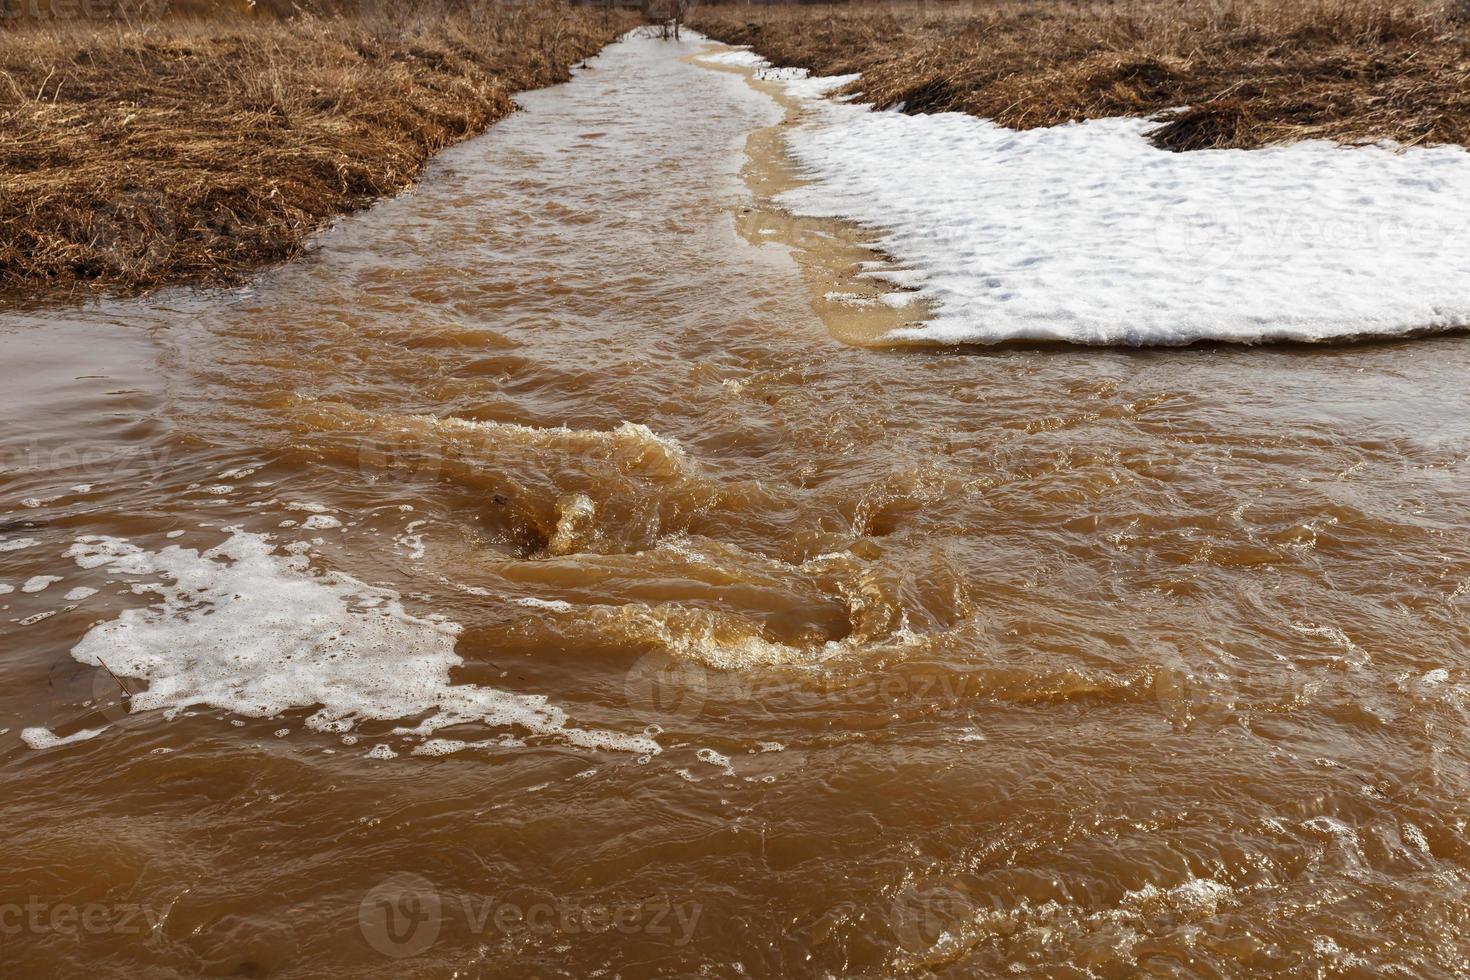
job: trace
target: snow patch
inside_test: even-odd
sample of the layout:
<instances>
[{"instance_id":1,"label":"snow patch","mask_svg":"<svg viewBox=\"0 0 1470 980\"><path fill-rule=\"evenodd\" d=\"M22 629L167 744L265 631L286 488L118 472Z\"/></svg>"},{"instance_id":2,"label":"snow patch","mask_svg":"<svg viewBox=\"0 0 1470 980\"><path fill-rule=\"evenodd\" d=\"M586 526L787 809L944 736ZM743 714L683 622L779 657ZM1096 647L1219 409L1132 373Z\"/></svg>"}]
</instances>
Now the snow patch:
<instances>
[{"instance_id":1,"label":"snow patch","mask_svg":"<svg viewBox=\"0 0 1470 980\"><path fill-rule=\"evenodd\" d=\"M948 344L1040 340L1093 344L1176 345L1199 341L1312 341L1470 327L1470 281L1464 257L1470 244L1470 153L1457 146L1403 148L1388 144L1350 148L1319 140L1254 150L1163 151L1145 139L1157 121L1115 117L1018 132L959 112L910 116L817 97L852 77L790 81L787 90L811 102L811 113L787 135L790 149L812 181L781 196L780 203L803 215L841 218L875 229L874 245L914 270L902 279L937 311L934 320L893 330L892 341ZM715 60L760 67L745 51L714 56Z\"/></svg>"},{"instance_id":2,"label":"snow patch","mask_svg":"<svg viewBox=\"0 0 1470 980\"><path fill-rule=\"evenodd\" d=\"M762 57L747 49L734 49L709 54L701 55L700 60L710 64L740 67L763 68L770 66L768 61Z\"/></svg>"}]
</instances>

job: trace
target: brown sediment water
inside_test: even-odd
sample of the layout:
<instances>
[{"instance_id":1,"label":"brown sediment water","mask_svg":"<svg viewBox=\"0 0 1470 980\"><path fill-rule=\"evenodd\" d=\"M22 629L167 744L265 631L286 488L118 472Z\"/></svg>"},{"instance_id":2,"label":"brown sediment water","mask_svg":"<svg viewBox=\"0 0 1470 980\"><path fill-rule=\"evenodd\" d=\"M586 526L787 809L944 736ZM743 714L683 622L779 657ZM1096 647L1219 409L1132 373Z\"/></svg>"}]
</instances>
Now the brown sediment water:
<instances>
[{"instance_id":1,"label":"brown sediment water","mask_svg":"<svg viewBox=\"0 0 1470 980\"><path fill-rule=\"evenodd\" d=\"M420 188L336 225L313 255L240 290L5 312L0 343L5 372L0 730L6 844L0 859L0 973L7 977L1048 976L1455 976L1470 968L1466 620L1470 557L1464 338L1322 348L884 350L878 320L916 310L847 301L871 256L856 230L775 216L783 107L741 75L687 59L702 48L644 39L616 44L570 84L520 97L528 109L440 158Z\"/></svg>"}]
</instances>

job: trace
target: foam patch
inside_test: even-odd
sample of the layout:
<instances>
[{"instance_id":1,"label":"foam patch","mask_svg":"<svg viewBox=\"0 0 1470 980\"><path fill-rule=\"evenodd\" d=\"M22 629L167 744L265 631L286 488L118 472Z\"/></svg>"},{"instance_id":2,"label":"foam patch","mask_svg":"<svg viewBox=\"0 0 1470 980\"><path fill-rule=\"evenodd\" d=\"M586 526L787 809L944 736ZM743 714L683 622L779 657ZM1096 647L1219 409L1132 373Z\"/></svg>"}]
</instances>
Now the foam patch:
<instances>
[{"instance_id":1,"label":"foam patch","mask_svg":"<svg viewBox=\"0 0 1470 980\"><path fill-rule=\"evenodd\" d=\"M318 707L305 724L318 732L344 732L361 720L422 719L396 733L428 737L442 727L467 724L516 729L588 748L656 754L661 748L650 737L569 726L567 714L543 697L450 682L450 671L462 662L454 650L460 627L443 619L414 617L403 608L398 594L337 572L315 573L304 554L277 554L270 537L229 528L229 539L204 553L174 545L150 553L124 539L90 536L79 539L66 554L83 567L162 579L133 585L136 592L156 594L160 602L93 627L71 651L76 660L148 683L130 702L132 712L162 709L172 717L187 707L207 705L250 717L272 717L292 708Z\"/></svg>"}]
</instances>

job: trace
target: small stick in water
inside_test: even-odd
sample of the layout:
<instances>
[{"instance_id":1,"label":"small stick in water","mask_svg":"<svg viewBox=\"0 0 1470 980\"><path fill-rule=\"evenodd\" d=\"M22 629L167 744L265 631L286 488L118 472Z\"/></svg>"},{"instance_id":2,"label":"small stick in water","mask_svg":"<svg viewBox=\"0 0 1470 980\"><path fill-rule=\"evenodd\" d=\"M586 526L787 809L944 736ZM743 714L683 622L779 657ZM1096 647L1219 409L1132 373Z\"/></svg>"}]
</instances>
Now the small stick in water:
<instances>
[{"instance_id":1,"label":"small stick in water","mask_svg":"<svg viewBox=\"0 0 1470 980\"><path fill-rule=\"evenodd\" d=\"M98 662L110 676L121 691L124 697L130 699L131 693L118 677L99 656Z\"/></svg>"}]
</instances>

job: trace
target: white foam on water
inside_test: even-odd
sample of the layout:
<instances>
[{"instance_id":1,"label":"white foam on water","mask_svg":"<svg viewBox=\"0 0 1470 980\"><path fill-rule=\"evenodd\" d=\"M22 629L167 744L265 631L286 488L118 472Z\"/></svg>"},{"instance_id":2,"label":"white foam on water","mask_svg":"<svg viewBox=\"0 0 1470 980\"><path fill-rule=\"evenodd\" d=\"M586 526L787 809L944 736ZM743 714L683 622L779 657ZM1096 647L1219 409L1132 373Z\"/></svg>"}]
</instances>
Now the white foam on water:
<instances>
[{"instance_id":1,"label":"white foam on water","mask_svg":"<svg viewBox=\"0 0 1470 980\"><path fill-rule=\"evenodd\" d=\"M571 604L562 600L548 600L532 597L513 599L514 604L534 608L539 608L557 612L570 612L574 608Z\"/></svg>"},{"instance_id":2,"label":"white foam on water","mask_svg":"<svg viewBox=\"0 0 1470 980\"><path fill-rule=\"evenodd\" d=\"M323 514L314 514L301 523L302 529L332 529L341 528L342 524L340 520L329 515Z\"/></svg>"},{"instance_id":3,"label":"white foam on water","mask_svg":"<svg viewBox=\"0 0 1470 980\"><path fill-rule=\"evenodd\" d=\"M337 572L314 572L303 554L278 554L269 536L228 528L229 539L204 553L174 545L152 553L120 538L83 536L65 553L81 566L158 579L133 585L135 593L157 595L158 603L93 627L72 650L74 659L148 684L129 699L132 712L162 709L172 718L191 706L207 705L250 717L272 717L294 708L318 707L305 724L318 732L343 732L361 720L423 719L394 733L428 737L442 727L467 724L512 728L589 748L657 754L661 746L646 736L572 727L565 712L543 697L451 682L450 671L462 662L454 650L460 626L442 619L417 617L405 611L398 594Z\"/></svg>"},{"instance_id":4,"label":"white foam on water","mask_svg":"<svg viewBox=\"0 0 1470 980\"><path fill-rule=\"evenodd\" d=\"M468 747L469 743L463 740L439 738L432 738L413 748L413 755L434 757L450 755L458 752Z\"/></svg>"},{"instance_id":5,"label":"white foam on water","mask_svg":"<svg viewBox=\"0 0 1470 980\"><path fill-rule=\"evenodd\" d=\"M90 729L83 729L66 736L58 736L43 727L29 727L22 730L20 737L31 749L49 749L92 739L101 734L106 728Z\"/></svg>"},{"instance_id":6,"label":"white foam on water","mask_svg":"<svg viewBox=\"0 0 1470 980\"><path fill-rule=\"evenodd\" d=\"M63 596L65 600L71 602L77 602L96 594L98 590L90 587L81 586L72 589Z\"/></svg>"},{"instance_id":7,"label":"white foam on water","mask_svg":"<svg viewBox=\"0 0 1470 980\"><path fill-rule=\"evenodd\" d=\"M399 548L407 553L410 559L416 561L423 559L426 553L423 533L415 533L417 529L429 524L425 519L408 522L402 534L395 536L394 541Z\"/></svg>"},{"instance_id":8,"label":"white foam on water","mask_svg":"<svg viewBox=\"0 0 1470 980\"><path fill-rule=\"evenodd\" d=\"M696 757L701 761L707 764L721 768L727 776L736 774L730 757L709 748L699 748L696 753Z\"/></svg>"},{"instance_id":9,"label":"white foam on water","mask_svg":"<svg viewBox=\"0 0 1470 980\"><path fill-rule=\"evenodd\" d=\"M39 541L33 538L18 538L14 539L0 539L0 552L6 552L24 549L37 545Z\"/></svg>"},{"instance_id":10,"label":"white foam on water","mask_svg":"<svg viewBox=\"0 0 1470 980\"><path fill-rule=\"evenodd\" d=\"M787 133L788 147L811 181L780 196L779 203L802 215L841 218L875 230L874 246L911 268L902 274L878 273L930 303L934 318L891 331L891 341L947 344L1039 340L1092 344L1175 345L1201 341L1314 341L1470 328L1470 282L1464 258L1470 245L1470 153L1461 147L1340 146L1320 139L1253 150L1165 151L1147 141L1158 120L1116 117L1017 132L963 113L906 115L819 96L856 77L791 79L786 91L809 102L808 115ZM716 63L762 67L764 60L742 50L705 58Z\"/></svg>"},{"instance_id":11,"label":"white foam on water","mask_svg":"<svg viewBox=\"0 0 1470 980\"><path fill-rule=\"evenodd\" d=\"M62 580L61 576L39 575L29 578L21 587L22 593L37 593L43 591L51 585Z\"/></svg>"}]
</instances>

